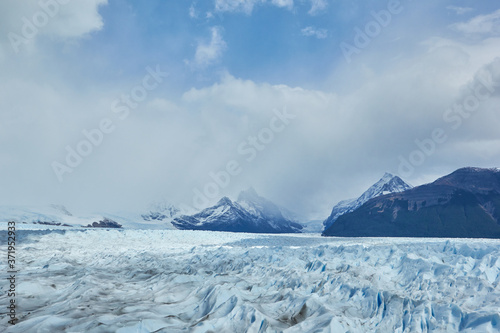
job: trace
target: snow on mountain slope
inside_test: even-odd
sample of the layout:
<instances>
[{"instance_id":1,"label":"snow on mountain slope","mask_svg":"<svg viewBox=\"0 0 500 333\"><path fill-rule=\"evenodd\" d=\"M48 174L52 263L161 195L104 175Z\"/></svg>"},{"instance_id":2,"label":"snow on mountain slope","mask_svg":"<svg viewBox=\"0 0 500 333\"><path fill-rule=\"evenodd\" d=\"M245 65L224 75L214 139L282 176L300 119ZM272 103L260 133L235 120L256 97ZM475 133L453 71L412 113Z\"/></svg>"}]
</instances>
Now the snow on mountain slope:
<instances>
[{"instance_id":1,"label":"snow on mountain slope","mask_svg":"<svg viewBox=\"0 0 500 333\"><path fill-rule=\"evenodd\" d=\"M500 240L379 238L329 238L304 234L288 235L270 235L172 230L86 230L45 233L33 232L18 245L16 252L22 265L17 292L19 324L9 327L6 316L0 316L0 325L6 333L17 332L260 332L310 333L315 332L402 332L498 332L500 299ZM7 293L0 293L0 304L8 304ZM5 237L0 237L0 251L6 252ZM0 263L0 269L6 271L6 261Z\"/></svg>"},{"instance_id":2,"label":"snow on mountain slope","mask_svg":"<svg viewBox=\"0 0 500 333\"><path fill-rule=\"evenodd\" d=\"M272 202L258 195L256 191L252 188L248 188L250 189L240 192L236 202L257 218L268 219L270 224L275 228L279 228L282 224L286 223L286 219L283 215L282 210L276 205Z\"/></svg>"},{"instance_id":3,"label":"snow on mountain slope","mask_svg":"<svg viewBox=\"0 0 500 333\"><path fill-rule=\"evenodd\" d=\"M58 205L51 205L47 206L0 206L0 221L3 222L11 221L32 223L36 223L43 222L41 223L70 224L77 220L64 206Z\"/></svg>"},{"instance_id":4,"label":"snow on mountain slope","mask_svg":"<svg viewBox=\"0 0 500 333\"><path fill-rule=\"evenodd\" d=\"M193 214L197 212L193 208L181 206L179 207L173 204L167 198L161 198L155 201L154 201L143 211L133 211L129 212L125 211L109 212L101 212L101 215L110 217L116 219L116 221L122 223L125 228L142 229L167 229L171 230L177 228L171 223L175 218L184 215Z\"/></svg>"},{"instance_id":5,"label":"snow on mountain slope","mask_svg":"<svg viewBox=\"0 0 500 333\"><path fill-rule=\"evenodd\" d=\"M248 190L241 192L236 203L225 196L215 205L193 215L186 215L175 218L172 223L177 229L224 231L241 232L264 233L291 233L298 232L302 229L301 225L285 218L278 207L267 199L259 196L252 188Z\"/></svg>"},{"instance_id":6,"label":"snow on mountain slope","mask_svg":"<svg viewBox=\"0 0 500 333\"><path fill-rule=\"evenodd\" d=\"M302 223L303 227L304 227L302 231L304 233L312 233L321 234L324 229L323 220L309 220L309 221Z\"/></svg>"},{"instance_id":7,"label":"snow on mountain slope","mask_svg":"<svg viewBox=\"0 0 500 333\"><path fill-rule=\"evenodd\" d=\"M500 173L495 169L461 168L431 183L422 185L403 192L394 193L374 198L352 212L339 217L330 227L323 232L324 236L349 237L457 237L468 238L500 238Z\"/></svg>"},{"instance_id":8,"label":"snow on mountain slope","mask_svg":"<svg viewBox=\"0 0 500 333\"><path fill-rule=\"evenodd\" d=\"M140 215L146 221L162 221L171 222L172 219L181 214L181 210L177 207L170 203L164 200L160 201L156 201L150 204L147 212Z\"/></svg>"},{"instance_id":9,"label":"snow on mountain slope","mask_svg":"<svg viewBox=\"0 0 500 333\"><path fill-rule=\"evenodd\" d=\"M0 222L15 221L19 223L23 223L22 229L36 229L66 227L76 227L78 228L101 221L107 218L117 222L125 228L144 229L176 229L171 223L172 218L144 219L143 214L135 212L118 211L94 212L90 213L84 212L73 213L61 205L49 205L47 206L0 206ZM167 215L165 210L148 211L147 216L162 215ZM172 205L167 210L175 211Z\"/></svg>"},{"instance_id":10,"label":"snow on mountain slope","mask_svg":"<svg viewBox=\"0 0 500 333\"><path fill-rule=\"evenodd\" d=\"M383 195L391 193L398 193L412 188L412 186L406 183L399 177L386 172L383 177L362 194L361 196L356 199L350 199L341 201L333 207L331 214L323 223L326 231L338 218L340 216L348 212L351 212L358 208L371 199Z\"/></svg>"},{"instance_id":11,"label":"snow on mountain slope","mask_svg":"<svg viewBox=\"0 0 500 333\"><path fill-rule=\"evenodd\" d=\"M104 218L109 218L121 224L123 228L132 229L155 229L159 230L164 229L175 229L175 227L171 224L171 220L165 219L166 220L157 219L144 220L143 214L134 211L130 212L124 211L103 211L93 215L101 216Z\"/></svg>"}]
</instances>

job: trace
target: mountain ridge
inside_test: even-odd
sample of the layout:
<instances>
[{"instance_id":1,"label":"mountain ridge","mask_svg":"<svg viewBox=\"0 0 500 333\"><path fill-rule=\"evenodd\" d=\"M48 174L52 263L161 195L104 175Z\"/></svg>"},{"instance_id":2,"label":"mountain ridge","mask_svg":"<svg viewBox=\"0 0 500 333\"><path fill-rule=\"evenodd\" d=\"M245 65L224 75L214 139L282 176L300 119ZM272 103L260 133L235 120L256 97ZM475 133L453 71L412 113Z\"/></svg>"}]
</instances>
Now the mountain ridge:
<instances>
[{"instance_id":1,"label":"mountain ridge","mask_svg":"<svg viewBox=\"0 0 500 333\"><path fill-rule=\"evenodd\" d=\"M278 206L266 199L259 196L253 188L241 192L238 197L237 201L233 201L227 197L223 197L213 206L207 208L193 215L183 215L174 219L171 223L178 229L219 231L242 232L265 233L296 233L302 230L303 226L284 217Z\"/></svg>"},{"instance_id":2,"label":"mountain ridge","mask_svg":"<svg viewBox=\"0 0 500 333\"><path fill-rule=\"evenodd\" d=\"M323 223L324 227L324 230L328 229L339 217L346 213L351 212L363 205L366 202L372 198L391 193L401 192L412 188L412 186L403 181L399 176L395 176L386 172L376 183L371 186L357 198L353 199L342 200L334 206L330 215Z\"/></svg>"},{"instance_id":3,"label":"mountain ridge","mask_svg":"<svg viewBox=\"0 0 500 333\"><path fill-rule=\"evenodd\" d=\"M342 216L333 224L322 233L326 236L353 237L459 237L482 238L500 238L500 169L461 168L428 184L422 185L402 192L389 194L371 199L357 209Z\"/></svg>"}]
</instances>

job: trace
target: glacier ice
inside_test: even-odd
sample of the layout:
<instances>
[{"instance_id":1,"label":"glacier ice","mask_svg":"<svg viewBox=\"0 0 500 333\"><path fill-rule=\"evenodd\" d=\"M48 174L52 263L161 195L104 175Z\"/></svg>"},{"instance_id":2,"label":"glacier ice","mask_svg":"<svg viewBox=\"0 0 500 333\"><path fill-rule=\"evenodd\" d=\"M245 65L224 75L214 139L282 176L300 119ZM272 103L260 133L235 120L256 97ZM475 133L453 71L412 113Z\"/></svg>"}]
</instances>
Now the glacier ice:
<instances>
[{"instance_id":1,"label":"glacier ice","mask_svg":"<svg viewBox=\"0 0 500 333\"><path fill-rule=\"evenodd\" d=\"M99 230L44 232L21 230L24 236L18 246L19 273L18 278L19 324L10 328L5 317L0 318L0 327L8 327L6 332L328 332L500 332L500 240L372 238L327 238L309 234L286 234L278 235L172 230ZM0 304L6 304L5 284L1 284ZM1 270L6 271L5 261L1 261ZM0 246L5 252L5 242Z\"/></svg>"}]
</instances>

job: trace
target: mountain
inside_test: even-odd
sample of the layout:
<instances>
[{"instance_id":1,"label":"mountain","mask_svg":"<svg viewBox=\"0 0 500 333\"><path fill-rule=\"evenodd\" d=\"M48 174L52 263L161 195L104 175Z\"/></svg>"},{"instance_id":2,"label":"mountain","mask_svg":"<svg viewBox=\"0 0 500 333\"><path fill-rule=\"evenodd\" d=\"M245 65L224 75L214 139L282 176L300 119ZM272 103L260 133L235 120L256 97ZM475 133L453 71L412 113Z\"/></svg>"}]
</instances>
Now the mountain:
<instances>
[{"instance_id":1,"label":"mountain","mask_svg":"<svg viewBox=\"0 0 500 333\"><path fill-rule=\"evenodd\" d=\"M88 228L122 228L122 225L121 225L115 221L112 220L108 218L104 218L104 219L98 222L93 222L92 224L88 224L87 227Z\"/></svg>"},{"instance_id":2,"label":"mountain","mask_svg":"<svg viewBox=\"0 0 500 333\"><path fill-rule=\"evenodd\" d=\"M478 238L500 238L500 169L462 168L429 184L416 187L403 192L390 194L371 199L355 210L339 217L336 222L324 231L323 235L330 236L365 237L455 237Z\"/></svg>"},{"instance_id":3,"label":"mountain","mask_svg":"<svg viewBox=\"0 0 500 333\"><path fill-rule=\"evenodd\" d=\"M406 183L399 177L386 172L383 177L362 194L361 196L356 199L350 199L341 201L333 207L331 215L323 222L326 231L340 216L348 212L351 212L363 205L364 203L373 198L390 193L400 193L413 187Z\"/></svg>"},{"instance_id":4,"label":"mountain","mask_svg":"<svg viewBox=\"0 0 500 333\"><path fill-rule=\"evenodd\" d=\"M170 222L173 218L180 214L181 210L177 207L165 201L157 201L149 204L149 210L145 213L141 214L142 219L145 221L166 221Z\"/></svg>"},{"instance_id":5,"label":"mountain","mask_svg":"<svg viewBox=\"0 0 500 333\"><path fill-rule=\"evenodd\" d=\"M284 217L279 208L275 204L260 196L252 189L240 193L236 202L226 197L224 197L215 205L193 215L184 215L176 218L171 222L177 229L222 231L239 232L262 233L294 233L301 232L303 227L298 223L292 221Z\"/></svg>"},{"instance_id":6,"label":"mountain","mask_svg":"<svg viewBox=\"0 0 500 333\"><path fill-rule=\"evenodd\" d=\"M176 215L180 215L180 210L171 205L164 203L156 203L151 205L149 210L145 213L122 211L88 212L76 212L68 210L65 206L61 205L6 206L0 206L0 222L15 221L24 225L23 228L31 228L38 229L42 228L73 227L79 228L87 226L93 227L96 222L98 226L105 227L116 227L119 225L125 228L138 229L176 229L170 222ZM116 222L116 225L109 223L100 223L103 221L109 221Z\"/></svg>"},{"instance_id":7,"label":"mountain","mask_svg":"<svg viewBox=\"0 0 500 333\"><path fill-rule=\"evenodd\" d=\"M70 224L75 220L70 212L62 205L50 205L48 206L0 206L0 222L15 221L21 223L30 223L48 225L54 225L70 223Z\"/></svg>"},{"instance_id":8,"label":"mountain","mask_svg":"<svg viewBox=\"0 0 500 333\"><path fill-rule=\"evenodd\" d=\"M318 234L322 233L324 229L324 225L323 224L324 220L320 219L322 220L304 220L304 222L300 223L304 226L302 232L305 233L314 233Z\"/></svg>"}]
</instances>

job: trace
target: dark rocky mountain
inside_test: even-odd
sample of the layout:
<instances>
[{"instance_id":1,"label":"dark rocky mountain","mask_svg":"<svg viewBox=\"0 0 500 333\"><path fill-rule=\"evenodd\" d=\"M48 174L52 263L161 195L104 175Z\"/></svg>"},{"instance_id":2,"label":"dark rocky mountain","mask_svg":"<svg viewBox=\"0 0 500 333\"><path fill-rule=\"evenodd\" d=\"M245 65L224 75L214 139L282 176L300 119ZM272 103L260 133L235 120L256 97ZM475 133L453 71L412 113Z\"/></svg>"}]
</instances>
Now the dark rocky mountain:
<instances>
[{"instance_id":1,"label":"dark rocky mountain","mask_svg":"<svg viewBox=\"0 0 500 333\"><path fill-rule=\"evenodd\" d=\"M403 181L400 177L393 175L389 173L385 173L383 177L368 189L359 197L355 199L350 199L341 201L336 205L334 206L330 215L323 223L326 231L340 216L348 212L351 212L363 205L366 202L371 199L385 194L401 192L412 188L412 186Z\"/></svg>"},{"instance_id":2,"label":"dark rocky mountain","mask_svg":"<svg viewBox=\"0 0 500 333\"><path fill-rule=\"evenodd\" d=\"M88 224L87 227L90 228L122 228L122 225L121 225L115 221L112 220L108 218L103 218L105 219L98 221L100 222L93 222L92 224Z\"/></svg>"},{"instance_id":3,"label":"dark rocky mountain","mask_svg":"<svg viewBox=\"0 0 500 333\"><path fill-rule=\"evenodd\" d=\"M63 223L57 222L49 222L39 221L37 222L33 222L33 224L45 225L52 226L57 226L72 227L71 225Z\"/></svg>"},{"instance_id":4,"label":"dark rocky mountain","mask_svg":"<svg viewBox=\"0 0 500 333\"><path fill-rule=\"evenodd\" d=\"M265 198L259 196L252 188L239 194L237 203L224 196L215 206L207 208L196 214L192 215L184 215L176 218L171 222L177 229L222 231L237 232L262 233L294 233L301 232L303 226L284 217L277 206Z\"/></svg>"},{"instance_id":5,"label":"dark rocky mountain","mask_svg":"<svg viewBox=\"0 0 500 333\"><path fill-rule=\"evenodd\" d=\"M462 168L429 184L419 186L403 192L384 195L370 200L357 209L338 218L336 222L322 233L326 236L364 237L454 237L487 238L500 238L500 169Z\"/></svg>"}]
</instances>

